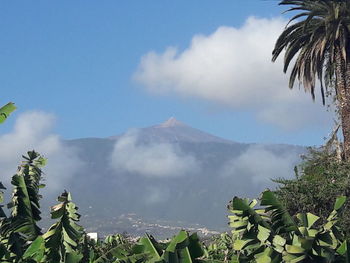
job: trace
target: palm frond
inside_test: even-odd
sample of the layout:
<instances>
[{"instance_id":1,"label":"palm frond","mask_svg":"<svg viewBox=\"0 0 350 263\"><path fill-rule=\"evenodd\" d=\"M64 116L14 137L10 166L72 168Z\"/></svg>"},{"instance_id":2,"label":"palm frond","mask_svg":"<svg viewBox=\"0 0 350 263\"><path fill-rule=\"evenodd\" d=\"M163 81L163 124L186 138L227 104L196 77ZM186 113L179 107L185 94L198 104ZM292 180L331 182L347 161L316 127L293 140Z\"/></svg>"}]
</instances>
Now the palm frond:
<instances>
[{"instance_id":1,"label":"palm frond","mask_svg":"<svg viewBox=\"0 0 350 263\"><path fill-rule=\"evenodd\" d=\"M310 92L313 99L315 98L315 91L317 80L320 82L320 88L323 104L325 104L325 98L328 94L328 90L334 82L335 75L334 66L336 62L336 52L340 52L342 58L346 64L349 59L350 54L350 43L349 39L350 33L350 1L340 0L283 0L278 4L282 5L291 6L284 12L300 12L290 18L286 27L277 40L272 55L272 61L276 61L280 54L285 50L283 71L286 73L291 63L294 61L294 65L289 78L289 88L293 88L296 80L303 85L306 91Z\"/></svg>"}]
</instances>

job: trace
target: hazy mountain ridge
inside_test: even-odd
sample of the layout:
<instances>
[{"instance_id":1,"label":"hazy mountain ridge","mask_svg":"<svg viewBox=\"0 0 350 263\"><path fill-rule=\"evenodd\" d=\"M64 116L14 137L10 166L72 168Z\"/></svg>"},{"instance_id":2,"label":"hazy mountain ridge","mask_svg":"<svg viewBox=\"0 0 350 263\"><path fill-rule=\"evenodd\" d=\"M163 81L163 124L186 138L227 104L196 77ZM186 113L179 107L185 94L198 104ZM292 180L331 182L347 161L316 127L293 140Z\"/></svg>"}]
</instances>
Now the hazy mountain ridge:
<instances>
[{"instance_id":1,"label":"hazy mountain ridge","mask_svg":"<svg viewBox=\"0 0 350 263\"><path fill-rule=\"evenodd\" d=\"M125 222L118 226L117 219L124 214L134 213L148 223L152 219L164 220L169 225L173 222L173 228L200 224L198 228L207 227L212 230L222 230L226 225L227 221L225 217L227 202L234 196L257 197L260 192L268 187L275 187L269 178L292 176L294 165L299 161L299 155L305 151L304 147L288 145L270 145L250 144L234 142L197 130L172 118L162 124L130 131L124 134L107 138L86 138L66 141L66 144L77 149L85 166L67 187L71 191L76 202L81 209L83 223L87 228L106 233L120 231L120 225L125 226L125 231L139 233L140 229L131 225L127 228ZM167 235L166 228L155 230L154 225L151 231ZM183 222L180 226L177 221ZM100 228L95 227L100 224Z\"/></svg>"},{"instance_id":2,"label":"hazy mountain ridge","mask_svg":"<svg viewBox=\"0 0 350 263\"><path fill-rule=\"evenodd\" d=\"M151 142L156 142L160 143L164 142L168 143L183 142L202 143L209 142L226 143L231 144L236 142L228 140L206 133L202 131L189 126L188 125L177 120L173 117L172 117L163 123L149 127L137 129L139 133L141 140L146 143ZM109 137L112 139L118 139L123 135Z\"/></svg>"}]
</instances>

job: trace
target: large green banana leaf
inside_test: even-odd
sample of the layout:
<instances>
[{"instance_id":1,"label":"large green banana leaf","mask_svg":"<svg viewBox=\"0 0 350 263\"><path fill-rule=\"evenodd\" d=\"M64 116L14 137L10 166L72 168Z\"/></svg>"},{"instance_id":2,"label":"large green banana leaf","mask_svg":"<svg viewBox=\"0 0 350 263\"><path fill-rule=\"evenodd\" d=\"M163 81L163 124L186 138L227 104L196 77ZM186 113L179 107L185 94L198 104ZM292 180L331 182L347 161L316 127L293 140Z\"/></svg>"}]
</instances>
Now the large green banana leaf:
<instances>
[{"instance_id":1,"label":"large green banana leaf","mask_svg":"<svg viewBox=\"0 0 350 263\"><path fill-rule=\"evenodd\" d=\"M261 204L262 206L266 206L265 211L271 213L271 226L273 230L276 234L295 232L299 234L299 230L297 224L296 224L287 210L275 196L274 193L269 190L267 190L262 193L261 200Z\"/></svg>"},{"instance_id":2,"label":"large green banana leaf","mask_svg":"<svg viewBox=\"0 0 350 263\"><path fill-rule=\"evenodd\" d=\"M77 208L72 201L70 193L65 191L57 198L61 203L52 207L51 210L51 219L58 219L58 221L48 229L48 231L42 236L45 240L46 252L46 262L51 263L62 262L66 263L71 262L75 262L71 260L81 259L83 256L78 249L79 242L82 238L83 234L83 228L76 223L79 220L80 216L77 212Z\"/></svg>"}]
</instances>

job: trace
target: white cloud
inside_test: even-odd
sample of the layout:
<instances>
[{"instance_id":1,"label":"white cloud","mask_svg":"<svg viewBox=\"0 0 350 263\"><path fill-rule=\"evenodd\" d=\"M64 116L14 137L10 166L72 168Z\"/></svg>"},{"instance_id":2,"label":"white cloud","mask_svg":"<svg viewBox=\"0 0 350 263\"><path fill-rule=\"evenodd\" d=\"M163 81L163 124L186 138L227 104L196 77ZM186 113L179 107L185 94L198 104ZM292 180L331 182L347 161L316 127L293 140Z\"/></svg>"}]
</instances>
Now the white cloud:
<instances>
[{"instance_id":1,"label":"white cloud","mask_svg":"<svg viewBox=\"0 0 350 263\"><path fill-rule=\"evenodd\" d=\"M199 167L196 159L192 155L184 154L177 146L167 143L156 143L144 144L138 143L138 135L137 131L132 131L118 139L113 150L110 161L111 167L117 171L122 170L148 177L170 177L185 176L196 171Z\"/></svg>"},{"instance_id":2,"label":"white cloud","mask_svg":"<svg viewBox=\"0 0 350 263\"><path fill-rule=\"evenodd\" d=\"M174 94L186 97L194 97L224 105L232 109L255 111L257 119L265 122L274 124L286 129L296 128L306 124L310 125L323 124L329 119L325 118L325 109L321 109L320 103L312 103L310 96L305 95L297 89L291 90L287 89L288 76L282 73L282 58L275 63L271 63L271 54L275 41L286 25L286 21L281 18L266 19L250 17L242 27L238 28L221 26L212 35L194 35L190 46L182 52L173 47L169 47L161 54L150 52L143 56L134 77L136 81L145 86L148 91L155 94Z\"/></svg>"},{"instance_id":3,"label":"white cloud","mask_svg":"<svg viewBox=\"0 0 350 263\"><path fill-rule=\"evenodd\" d=\"M238 157L227 162L221 172L221 176L239 178L240 175L244 175L244 179L248 181L249 177L251 181L255 186L262 186L265 188L272 184L271 179L274 178L290 178L293 173L293 169L296 164L300 162L300 158L297 153L298 152L289 151L281 155L268 150L261 145L252 145L243 153Z\"/></svg>"},{"instance_id":4,"label":"white cloud","mask_svg":"<svg viewBox=\"0 0 350 263\"><path fill-rule=\"evenodd\" d=\"M146 204L152 204L150 205L157 204L167 202L170 197L170 192L168 188L166 187L157 187L153 186L155 187L150 187L146 189L145 188L145 192L144 199Z\"/></svg>"},{"instance_id":5,"label":"white cloud","mask_svg":"<svg viewBox=\"0 0 350 263\"><path fill-rule=\"evenodd\" d=\"M48 159L47 165L43 168L45 181L47 189L43 191L52 192L58 192L62 191L68 186L67 183L82 166L82 162L78 157L75 149L64 144L60 137L51 131L53 127L55 119L53 115L42 112L34 111L21 114L17 119L13 131L6 134L0 135L0 180L7 184L8 188L11 188L9 182L12 176L16 171L18 165L22 159L21 156L26 155L27 151L34 150L38 152Z\"/></svg>"}]
</instances>

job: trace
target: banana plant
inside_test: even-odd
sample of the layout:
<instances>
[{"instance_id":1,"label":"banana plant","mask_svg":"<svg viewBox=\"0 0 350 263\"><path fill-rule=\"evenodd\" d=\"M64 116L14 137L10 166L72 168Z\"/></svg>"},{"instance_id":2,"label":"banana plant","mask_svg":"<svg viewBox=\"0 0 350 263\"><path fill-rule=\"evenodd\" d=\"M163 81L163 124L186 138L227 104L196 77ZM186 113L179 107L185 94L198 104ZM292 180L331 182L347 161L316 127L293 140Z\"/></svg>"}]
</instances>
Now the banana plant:
<instances>
[{"instance_id":1,"label":"banana plant","mask_svg":"<svg viewBox=\"0 0 350 263\"><path fill-rule=\"evenodd\" d=\"M39 193L40 188L45 186L41 184L42 174L41 167L45 165L46 160L34 151L30 151L27 156L23 156L24 160L18 168L17 172L12 178L13 192L11 201L7 207L12 210L8 218L1 207L0 214L0 262L19 263L63 262L72 263L77 263L82 259L80 243L83 233L82 227L76 224L80 216L77 212L77 208L71 200L70 194L65 191L58 199L61 203L51 208L51 219L58 219L58 222L51 226L45 234L42 234L41 229L37 224L41 218L40 206L39 202L41 197ZM3 202L3 194L4 186L0 183L0 202Z\"/></svg>"},{"instance_id":2,"label":"banana plant","mask_svg":"<svg viewBox=\"0 0 350 263\"><path fill-rule=\"evenodd\" d=\"M333 211L330 215L326 223L322 225L316 225L319 217L310 213L302 214L297 214L297 221L292 218L287 211L276 198L272 192L268 190L261 195L261 208L257 209L255 207L258 203L256 200L250 201L236 197L230 202L229 207L231 214L229 217L233 235L235 239L233 246L238 256L238 262L255 262L259 263L274 262L348 262L347 258L349 253L348 244L344 235L340 232L337 224L338 216L344 206L346 198L341 196L336 200Z\"/></svg>"},{"instance_id":3,"label":"banana plant","mask_svg":"<svg viewBox=\"0 0 350 263\"><path fill-rule=\"evenodd\" d=\"M173 238L168 242L164 243L156 241L152 235L147 234L139 240L137 244L127 249L124 244L119 244L93 262L94 263L120 262L121 263L136 263L140 262L155 263L181 263L204 262L200 259L205 253L196 233L190 235L187 231L182 230Z\"/></svg>"},{"instance_id":4,"label":"banana plant","mask_svg":"<svg viewBox=\"0 0 350 263\"><path fill-rule=\"evenodd\" d=\"M204 258L208 260L210 260L214 262L222 262L226 263L230 262L234 262L234 260L237 260L237 256L234 251L233 248L233 242L234 240L233 236L228 233L225 232L213 237L210 243L204 246Z\"/></svg>"},{"instance_id":5,"label":"banana plant","mask_svg":"<svg viewBox=\"0 0 350 263\"><path fill-rule=\"evenodd\" d=\"M23 156L24 160L18 168L17 173L12 178L11 182L14 188L12 196L12 201L7 205L11 210L11 214L8 218L3 212L0 228L0 242L3 248L3 253L0 253L0 260L4 257L8 260L15 258L17 260L21 257L23 253L28 246L30 242L36 239L41 234L41 230L37 223L41 218L40 215L40 208L39 201L41 197L39 194L39 189L44 186L40 182L42 178L42 172L41 167L45 165L45 159L34 151L30 151L27 156Z\"/></svg>"},{"instance_id":6,"label":"banana plant","mask_svg":"<svg viewBox=\"0 0 350 263\"><path fill-rule=\"evenodd\" d=\"M72 201L70 193L64 191L58 198L59 203L51 208L51 218L59 220L49 228L47 232L42 236L45 241L45 262L54 263L79 262L83 256L79 250L79 242L83 236L83 228L75 222L79 221L80 216L77 212L77 207Z\"/></svg>"},{"instance_id":7,"label":"banana plant","mask_svg":"<svg viewBox=\"0 0 350 263\"><path fill-rule=\"evenodd\" d=\"M229 216L230 225L233 229L232 233L234 242L233 247L237 254L237 262L252 262L256 261L260 263L260 259L267 258L266 254L276 262L281 262L281 256L277 253L272 254L273 251L269 248L270 242L266 239L270 236L271 228L268 220L268 216L264 209L254 209L258 202L257 200L251 200L234 197L232 201L229 204L228 209L233 214Z\"/></svg>"},{"instance_id":8,"label":"banana plant","mask_svg":"<svg viewBox=\"0 0 350 263\"><path fill-rule=\"evenodd\" d=\"M133 248L134 244L130 242L127 238L120 234L116 234L114 235L110 235L106 237L104 241L98 241L96 242L91 240L87 242L88 246L90 248L88 260L85 262L94 263L100 263L115 262L115 260L120 260L118 261L124 260L128 257L131 261L131 257L134 253ZM138 255L139 258L142 258L142 255Z\"/></svg>"},{"instance_id":9,"label":"banana plant","mask_svg":"<svg viewBox=\"0 0 350 263\"><path fill-rule=\"evenodd\" d=\"M24 160L20 166L17 173L12 178L12 184L14 187L12 201L7 207L12 208L11 219L11 225L15 232L19 232L26 236L26 241L33 241L37 236L41 234L41 229L37 226L37 222L41 219L40 205L39 203L41 196L38 190L44 186L41 182L42 176L42 172L41 167L45 166L46 160L34 151L29 151L28 156L23 156Z\"/></svg>"},{"instance_id":10,"label":"banana plant","mask_svg":"<svg viewBox=\"0 0 350 263\"><path fill-rule=\"evenodd\" d=\"M21 262L32 263L80 263L83 257L84 237L83 228L76 223L79 219L80 216L77 212L77 208L71 200L71 194L65 191L57 198L60 203L51 208L51 218L59 220L49 228L46 233L36 238L27 249L24 254Z\"/></svg>"},{"instance_id":11,"label":"banana plant","mask_svg":"<svg viewBox=\"0 0 350 263\"><path fill-rule=\"evenodd\" d=\"M142 249L141 250L149 254L150 258L147 262L165 262L163 263L182 262L186 263L195 262L199 262L199 258L204 255L204 251L198 237L196 233L190 234L186 231L182 230L172 239L167 243L163 244L157 243L152 236L148 235L140 240L139 245Z\"/></svg>"}]
</instances>

